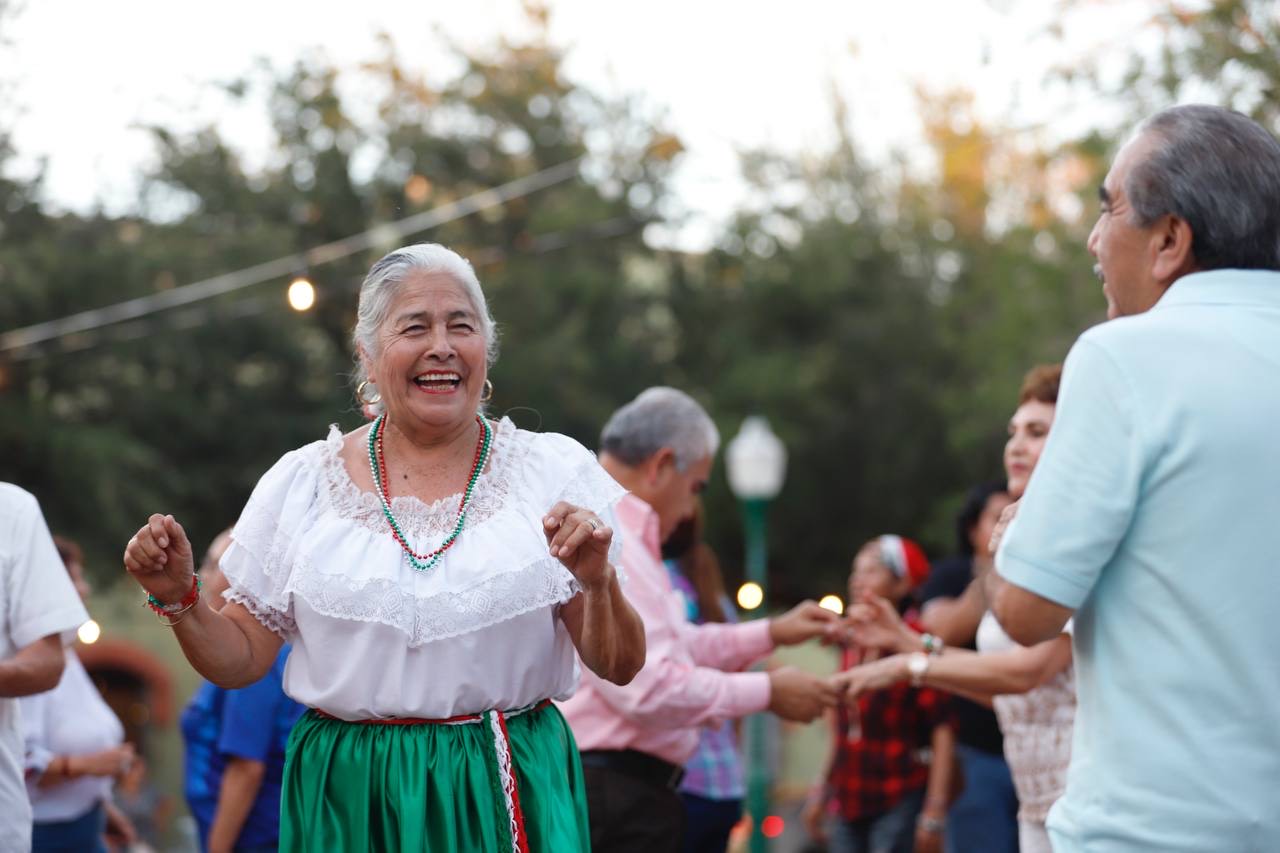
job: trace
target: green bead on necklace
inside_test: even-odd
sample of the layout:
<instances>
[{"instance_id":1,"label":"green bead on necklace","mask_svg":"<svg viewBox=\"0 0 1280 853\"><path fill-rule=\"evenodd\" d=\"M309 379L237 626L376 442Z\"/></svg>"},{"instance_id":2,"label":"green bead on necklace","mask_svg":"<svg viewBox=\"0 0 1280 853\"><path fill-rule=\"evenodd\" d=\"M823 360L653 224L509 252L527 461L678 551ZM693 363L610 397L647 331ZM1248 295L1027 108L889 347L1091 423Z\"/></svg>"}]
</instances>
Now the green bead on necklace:
<instances>
[{"instance_id":1,"label":"green bead on necklace","mask_svg":"<svg viewBox=\"0 0 1280 853\"><path fill-rule=\"evenodd\" d=\"M419 571L428 571L438 563L446 551L453 546L463 529L476 484L488 458L492 441L492 430L487 420L477 415L477 420L481 428L469 479L459 503L457 521L452 531L438 548L426 554L417 554L408 543L408 539L391 510L383 445L383 437L387 416L384 412L372 424L369 435L368 448L371 472L383 513L389 525L393 537L400 545L412 567Z\"/></svg>"}]
</instances>

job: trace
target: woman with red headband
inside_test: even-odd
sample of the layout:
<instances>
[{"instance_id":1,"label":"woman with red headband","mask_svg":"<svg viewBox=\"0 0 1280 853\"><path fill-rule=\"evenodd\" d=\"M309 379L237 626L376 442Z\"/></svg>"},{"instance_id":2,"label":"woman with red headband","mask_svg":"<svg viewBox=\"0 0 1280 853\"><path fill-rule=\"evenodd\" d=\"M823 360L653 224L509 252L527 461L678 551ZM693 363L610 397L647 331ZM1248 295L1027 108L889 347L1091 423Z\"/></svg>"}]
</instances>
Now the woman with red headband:
<instances>
[{"instance_id":1,"label":"woman with red headband","mask_svg":"<svg viewBox=\"0 0 1280 853\"><path fill-rule=\"evenodd\" d=\"M824 840L827 812L835 818L830 848L835 853L870 853L874 851L916 851L920 853L942 853L941 825L948 807L954 761L954 725L947 697L935 691L906 684L860 697L835 712L830 752L818 784L814 788L802 814L807 829L816 839ZM915 610L909 608L913 592L926 580L930 567L924 552L914 541L895 535L883 535L866 543L857 553L849 581L850 601L874 597L906 610L906 620L915 625ZM841 669L878 658L887 651L868 645L846 647L841 654Z\"/></svg>"}]
</instances>

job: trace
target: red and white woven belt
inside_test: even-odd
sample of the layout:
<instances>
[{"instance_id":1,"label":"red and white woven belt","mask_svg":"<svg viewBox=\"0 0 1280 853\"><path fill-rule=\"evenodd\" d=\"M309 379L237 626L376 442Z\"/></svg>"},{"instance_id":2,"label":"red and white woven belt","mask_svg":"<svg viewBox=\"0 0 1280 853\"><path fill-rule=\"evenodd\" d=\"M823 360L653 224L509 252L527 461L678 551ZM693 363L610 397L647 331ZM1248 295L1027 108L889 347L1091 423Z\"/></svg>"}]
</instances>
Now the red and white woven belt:
<instances>
[{"instance_id":1,"label":"red and white woven belt","mask_svg":"<svg viewBox=\"0 0 1280 853\"><path fill-rule=\"evenodd\" d=\"M511 711L490 710L479 714L470 714L438 719L422 718L377 718L352 721L344 720L319 709L313 709L314 713L321 718L363 725L452 725L487 724L490 731L511 834L512 853L529 853L527 833L520 804L518 786L514 770L513 756L506 719L544 708L552 704L548 698L529 706Z\"/></svg>"}]
</instances>

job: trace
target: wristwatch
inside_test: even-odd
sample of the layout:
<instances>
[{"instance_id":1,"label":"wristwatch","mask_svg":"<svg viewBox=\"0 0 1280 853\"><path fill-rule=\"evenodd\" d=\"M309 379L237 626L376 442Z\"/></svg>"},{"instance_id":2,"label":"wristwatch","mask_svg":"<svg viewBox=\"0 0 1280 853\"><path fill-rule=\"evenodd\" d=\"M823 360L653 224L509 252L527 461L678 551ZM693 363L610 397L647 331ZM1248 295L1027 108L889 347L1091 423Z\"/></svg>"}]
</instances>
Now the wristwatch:
<instances>
[{"instance_id":1,"label":"wristwatch","mask_svg":"<svg viewBox=\"0 0 1280 853\"><path fill-rule=\"evenodd\" d=\"M917 652L910 655L907 660L907 668L910 675L912 685L919 687L929 668L930 664L930 657L922 652Z\"/></svg>"}]
</instances>

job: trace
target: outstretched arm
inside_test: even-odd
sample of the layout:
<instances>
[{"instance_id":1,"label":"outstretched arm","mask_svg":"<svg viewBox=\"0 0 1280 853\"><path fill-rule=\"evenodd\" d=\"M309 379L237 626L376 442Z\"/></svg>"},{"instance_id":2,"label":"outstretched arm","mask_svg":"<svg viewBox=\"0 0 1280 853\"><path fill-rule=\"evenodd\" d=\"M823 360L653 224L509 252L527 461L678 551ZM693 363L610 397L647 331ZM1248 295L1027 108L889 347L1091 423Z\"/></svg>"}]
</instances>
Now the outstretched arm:
<instances>
[{"instance_id":1,"label":"outstretched arm","mask_svg":"<svg viewBox=\"0 0 1280 853\"><path fill-rule=\"evenodd\" d=\"M1068 635L1063 634L1052 640L1030 647L1020 647L998 652L982 654L963 649L947 649L941 656L931 657L921 684L989 702L992 696L1024 693L1044 683L1067 668L1071 662L1071 642ZM834 677L844 691L846 701L851 701L863 692L881 688L910 679L908 661L910 656L899 654L851 669Z\"/></svg>"}]
</instances>

